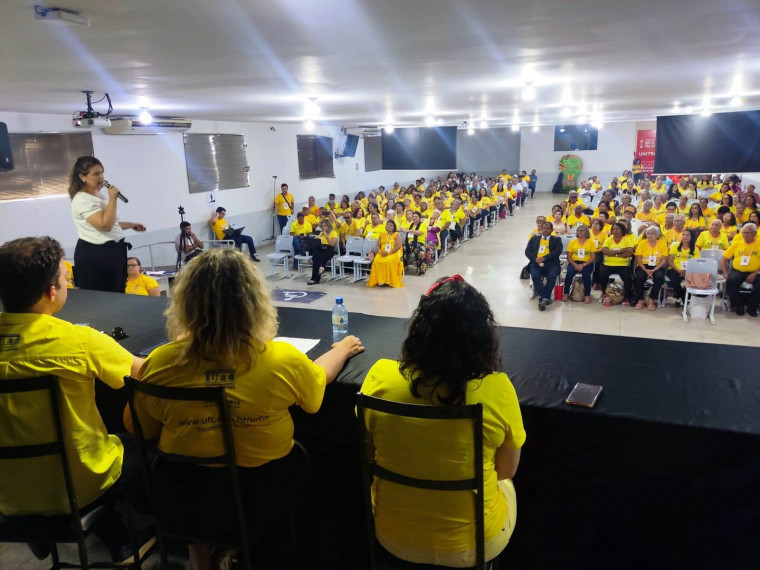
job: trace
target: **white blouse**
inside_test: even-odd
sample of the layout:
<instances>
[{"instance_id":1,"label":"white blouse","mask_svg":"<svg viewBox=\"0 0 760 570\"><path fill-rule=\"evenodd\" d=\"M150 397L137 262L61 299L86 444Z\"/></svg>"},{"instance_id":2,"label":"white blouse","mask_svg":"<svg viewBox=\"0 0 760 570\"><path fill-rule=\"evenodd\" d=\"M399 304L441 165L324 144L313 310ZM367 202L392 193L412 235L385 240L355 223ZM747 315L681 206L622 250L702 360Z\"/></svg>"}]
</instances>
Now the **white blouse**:
<instances>
[{"instance_id":1,"label":"white blouse","mask_svg":"<svg viewBox=\"0 0 760 570\"><path fill-rule=\"evenodd\" d=\"M98 245L111 241L119 241L125 237L124 232L118 222L118 214L114 224L110 231L100 231L87 221L88 217L97 212L106 210L108 202L100 196L95 196L85 191L80 191L74 197L71 204L72 216L76 227L79 239L93 244Z\"/></svg>"}]
</instances>

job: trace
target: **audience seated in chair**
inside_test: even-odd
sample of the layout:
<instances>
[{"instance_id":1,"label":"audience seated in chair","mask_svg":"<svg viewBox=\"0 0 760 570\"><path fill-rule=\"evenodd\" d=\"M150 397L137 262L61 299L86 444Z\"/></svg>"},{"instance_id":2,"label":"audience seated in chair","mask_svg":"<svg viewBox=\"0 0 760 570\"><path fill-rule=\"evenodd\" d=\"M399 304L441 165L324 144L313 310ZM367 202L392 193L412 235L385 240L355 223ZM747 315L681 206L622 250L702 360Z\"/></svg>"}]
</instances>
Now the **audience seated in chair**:
<instances>
[{"instance_id":1,"label":"audience seated in chair","mask_svg":"<svg viewBox=\"0 0 760 570\"><path fill-rule=\"evenodd\" d=\"M298 465L293 465L293 422L288 408L296 404L308 413L316 413L321 406L326 384L333 381L348 358L364 350L356 336L347 336L313 362L290 344L275 341L277 320L264 277L242 254L230 249L215 249L201 255L178 275L167 314L170 342L154 350L146 360L142 372L144 383L187 388L224 384L232 402L231 411L236 427L234 431L235 449L246 509L252 512L268 512L273 519L286 515L303 481ZM203 402L157 402L144 394L136 394L135 406L145 437L157 440L161 451L174 454L213 457L222 453L220 435ZM204 505L214 504L214 495L226 492L212 467L161 464L156 469L165 471L166 488L158 490L163 498L198 496ZM209 568L212 554L210 545L196 545L191 548L191 568ZM179 510L193 509L191 504L177 504ZM276 481L265 476L274 472L278 474ZM214 512L202 513L213 522ZM132 425L127 411L124 422Z\"/></svg>"},{"instance_id":2,"label":"audience seated in chair","mask_svg":"<svg viewBox=\"0 0 760 570\"><path fill-rule=\"evenodd\" d=\"M4 309L0 316L0 335L17 341L4 344L0 356L1 380L53 375L58 381L63 424L71 427L64 435L78 505L82 510L105 504L109 512L94 530L110 550L114 561L130 560L133 555L127 530L120 522L120 515L115 507L142 491L141 462L136 441L129 434L109 435L95 404L95 381L101 381L114 390L124 387L123 377L129 374L137 375L143 360L132 355L112 338L88 326L74 325L53 316L65 306L68 291L63 248L50 237L30 238L9 241L0 247L0 296ZM68 512L68 500L57 458L35 459L25 466L24 460L16 460L0 468L0 514L10 517L26 515L54 515ZM29 445L51 441L54 437L43 410L34 409L36 393L0 398L0 423L6 427L0 433L4 445ZM45 555L45 548L38 547L33 550L37 556ZM149 546L152 538L146 535L143 546Z\"/></svg>"},{"instance_id":3,"label":"audience seated in chair","mask_svg":"<svg viewBox=\"0 0 760 570\"><path fill-rule=\"evenodd\" d=\"M562 253L562 242L560 238L553 235L553 225L549 222L544 222L542 226L542 233L530 238L525 251L525 255L529 260L529 269L535 292L538 297L538 307L540 311L545 311L546 307L552 304L552 293L561 270L560 257Z\"/></svg>"},{"instance_id":4,"label":"audience seated in chair","mask_svg":"<svg viewBox=\"0 0 760 570\"><path fill-rule=\"evenodd\" d=\"M483 448L486 560L493 560L505 548L514 530L516 521L516 494L511 480L517 470L521 448L526 438L518 401L510 379L501 370L496 325L487 301L477 290L457 275L438 280L422 298L410 321L407 336L402 345L400 361L381 359L369 370L361 389L362 394L397 402L437 406L483 405ZM398 558L415 563L436 564L448 567L472 567L475 563L475 526L472 492L446 493L408 487L377 479L373 486L377 539L384 548ZM368 411L367 427L372 438L371 447L379 464L412 477L432 479L461 479L472 477L473 449L472 426L464 422L454 429L454 438L442 440L436 426ZM461 351L462 341L471 349Z\"/></svg>"}]
</instances>

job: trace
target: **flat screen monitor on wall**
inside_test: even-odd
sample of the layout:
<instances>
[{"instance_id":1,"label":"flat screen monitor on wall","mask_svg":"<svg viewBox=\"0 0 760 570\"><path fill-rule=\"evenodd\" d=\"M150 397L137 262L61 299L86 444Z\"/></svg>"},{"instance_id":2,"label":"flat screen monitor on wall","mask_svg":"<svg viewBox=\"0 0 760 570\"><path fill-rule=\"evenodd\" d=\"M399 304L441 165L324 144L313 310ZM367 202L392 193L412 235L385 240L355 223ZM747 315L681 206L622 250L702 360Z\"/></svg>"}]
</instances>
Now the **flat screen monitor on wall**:
<instances>
[{"instance_id":1,"label":"flat screen monitor on wall","mask_svg":"<svg viewBox=\"0 0 760 570\"><path fill-rule=\"evenodd\" d=\"M655 161L655 173L723 173L756 172L760 170L760 111L752 111L717 113L709 116L695 115L663 116L657 118L657 131Z\"/></svg>"},{"instance_id":2,"label":"flat screen monitor on wall","mask_svg":"<svg viewBox=\"0 0 760 570\"><path fill-rule=\"evenodd\" d=\"M587 124L585 125L560 125L555 127L554 147L554 151L570 151L597 150L598 138L598 129Z\"/></svg>"},{"instance_id":3,"label":"flat screen monitor on wall","mask_svg":"<svg viewBox=\"0 0 760 570\"><path fill-rule=\"evenodd\" d=\"M397 128L390 134L382 132L382 170L433 170L437 169L446 170L456 170L456 139L457 127L412 128Z\"/></svg>"}]
</instances>

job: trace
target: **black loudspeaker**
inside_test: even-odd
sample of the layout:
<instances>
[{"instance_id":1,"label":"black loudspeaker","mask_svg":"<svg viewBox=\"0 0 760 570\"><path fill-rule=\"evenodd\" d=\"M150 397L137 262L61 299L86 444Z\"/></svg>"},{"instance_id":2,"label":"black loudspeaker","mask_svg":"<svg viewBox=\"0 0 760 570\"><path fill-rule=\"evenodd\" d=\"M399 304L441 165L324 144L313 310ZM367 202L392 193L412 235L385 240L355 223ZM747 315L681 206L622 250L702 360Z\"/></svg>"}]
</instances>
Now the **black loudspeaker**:
<instances>
[{"instance_id":1,"label":"black loudspeaker","mask_svg":"<svg viewBox=\"0 0 760 570\"><path fill-rule=\"evenodd\" d=\"M0 122L0 171L9 171L15 169L11 152L10 141L7 126L5 123Z\"/></svg>"}]
</instances>

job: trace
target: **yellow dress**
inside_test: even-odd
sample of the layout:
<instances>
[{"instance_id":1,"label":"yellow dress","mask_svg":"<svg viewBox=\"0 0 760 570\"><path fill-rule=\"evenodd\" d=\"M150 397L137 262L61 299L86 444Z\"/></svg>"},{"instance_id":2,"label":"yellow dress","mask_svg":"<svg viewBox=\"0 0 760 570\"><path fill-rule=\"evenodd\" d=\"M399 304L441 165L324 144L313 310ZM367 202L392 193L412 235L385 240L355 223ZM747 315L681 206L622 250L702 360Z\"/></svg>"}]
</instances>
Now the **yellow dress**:
<instances>
[{"instance_id":1,"label":"yellow dress","mask_svg":"<svg viewBox=\"0 0 760 570\"><path fill-rule=\"evenodd\" d=\"M378 251L372 263L369 279L367 285L369 287L385 284L395 288L404 286L402 279L404 274L403 264L401 260L402 253L401 249L394 253L383 257L380 252L393 250L394 246L399 233L388 234L385 230L381 235L378 241Z\"/></svg>"}]
</instances>

